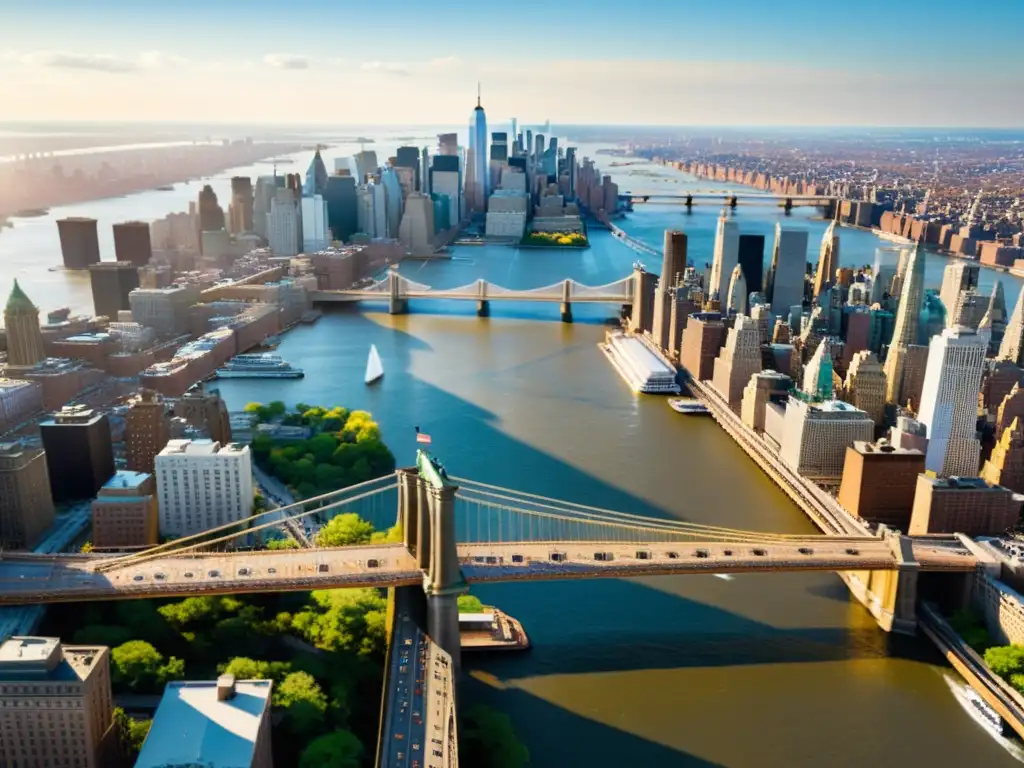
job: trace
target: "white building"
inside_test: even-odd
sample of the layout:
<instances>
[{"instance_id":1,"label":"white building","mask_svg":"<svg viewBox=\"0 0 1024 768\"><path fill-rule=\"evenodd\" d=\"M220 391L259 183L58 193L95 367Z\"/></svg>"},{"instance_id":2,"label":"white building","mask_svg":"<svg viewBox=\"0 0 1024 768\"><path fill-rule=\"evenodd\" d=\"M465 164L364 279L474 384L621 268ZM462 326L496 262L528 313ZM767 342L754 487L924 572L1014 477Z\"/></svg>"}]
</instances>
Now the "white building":
<instances>
[{"instance_id":1,"label":"white building","mask_svg":"<svg viewBox=\"0 0 1024 768\"><path fill-rule=\"evenodd\" d=\"M271 202L270 211L267 215L267 237L269 246L275 256L296 256L299 252L301 228L300 223L300 213L293 190L285 188L277 188Z\"/></svg>"},{"instance_id":2,"label":"white building","mask_svg":"<svg viewBox=\"0 0 1024 768\"><path fill-rule=\"evenodd\" d=\"M858 440L873 441L874 423L867 413L845 402L834 400L818 403L810 403L791 396L786 407L781 443L780 458L800 475L821 480L836 480L842 477L846 448Z\"/></svg>"},{"instance_id":3,"label":"white building","mask_svg":"<svg viewBox=\"0 0 1024 768\"><path fill-rule=\"evenodd\" d=\"M521 239L524 233L528 214L529 198L525 193L510 190L498 189L491 195L486 216L485 234L490 237Z\"/></svg>"},{"instance_id":4,"label":"white building","mask_svg":"<svg viewBox=\"0 0 1024 768\"><path fill-rule=\"evenodd\" d=\"M927 428L928 445L925 467L940 476L977 476L980 464L980 444L977 438L977 406L986 349L983 339L969 329L961 327L946 328L942 334L931 338L918 418Z\"/></svg>"},{"instance_id":5,"label":"white building","mask_svg":"<svg viewBox=\"0 0 1024 768\"><path fill-rule=\"evenodd\" d=\"M725 305L728 313L746 314L749 294L745 278L741 268L738 264L733 268L729 284L727 298Z\"/></svg>"},{"instance_id":6,"label":"white building","mask_svg":"<svg viewBox=\"0 0 1024 768\"><path fill-rule=\"evenodd\" d=\"M324 249L329 245L331 237L328 222L327 201L319 194L301 197L301 211L302 249L304 253L314 253Z\"/></svg>"},{"instance_id":7,"label":"white building","mask_svg":"<svg viewBox=\"0 0 1024 768\"><path fill-rule=\"evenodd\" d=\"M735 221L729 220L727 212L723 209L718 220L713 255L712 269L708 292L708 297L724 299L729 288L729 284L734 268L738 264L739 228Z\"/></svg>"},{"instance_id":8,"label":"white building","mask_svg":"<svg viewBox=\"0 0 1024 768\"><path fill-rule=\"evenodd\" d=\"M406 200L405 212L402 218L399 230L399 239L406 248L408 252L414 255L431 255L433 251L434 234L433 205L431 198L421 193L412 192Z\"/></svg>"},{"instance_id":9,"label":"white building","mask_svg":"<svg viewBox=\"0 0 1024 768\"><path fill-rule=\"evenodd\" d=\"M253 503L253 489L250 447L237 444L221 445L216 441L179 439L170 441L155 459L159 505L160 535L178 537L199 533L208 529L247 518L251 514Z\"/></svg>"},{"instance_id":10,"label":"white building","mask_svg":"<svg viewBox=\"0 0 1024 768\"><path fill-rule=\"evenodd\" d=\"M767 282L766 300L780 316L786 317L792 307L802 305L804 293L804 278L807 262L808 234L806 230L782 229L781 224L777 224L774 251Z\"/></svg>"}]
</instances>

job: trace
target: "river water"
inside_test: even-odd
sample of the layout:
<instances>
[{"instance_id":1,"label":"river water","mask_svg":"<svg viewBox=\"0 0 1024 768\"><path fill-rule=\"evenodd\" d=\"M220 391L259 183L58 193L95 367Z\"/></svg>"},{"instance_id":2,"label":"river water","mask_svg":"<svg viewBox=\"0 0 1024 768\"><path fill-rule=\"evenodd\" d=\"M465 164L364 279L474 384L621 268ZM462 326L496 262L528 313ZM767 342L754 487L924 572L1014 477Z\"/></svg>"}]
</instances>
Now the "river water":
<instances>
[{"instance_id":1,"label":"river water","mask_svg":"<svg viewBox=\"0 0 1024 768\"><path fill-rule=\"evenodd\" d=\"M488 702L509 714L538 766L855 766L900 764L1011 766L1017 761L962 710L942 677L949 672L925 641L886 636L833 575L771 574L722 579L706 576L492 585L474 592L522 621L534 645L527 654L467 659L466 700ZM809 533L816 530L713 421L676 416L660 398L633 396L596 347L615 308L575 307L576 324L557 323L557 304L492 305L492 318L478 319L473 302L419 302L404 316L388 316L383 306L329 309L318 323L287 333L278 352L307 372L302 381L221 381L218 386L233 411L254 400L338 404L372 411L401 465L413 462L415 425L433 436L433 449L453 474L584 504L750 530ZM457 248L452 262L402 264L402 271L435 288L459 286L480 277L508 287L535 288L568 276L595 286L626 275L637 255L604 232L593 231L591 249L578 253L485 246ZM45 270L58 260L53 215L93 215L104 223L126 218L151 219L182 207L199 189L194 185L68 208L0 233L3 276L19 275L29 295L44 307L90 308L88 285L77 276ZM717 210L644 207L622 226L659 247L665 227L681 227L690 234L690 255L709 260ZM643 174L619 179L632 192L650 184L700 189L708 184L648 165L619 169L663 174L661 182ZM882 242L868 232L842 231L842 263L868 263ZM781 212L753 207L738 211L742 231L770 233ZM369 344L378 346L386 373L379 387L366 388L361 381ZM799 211L790 220L809 229L814 244L826 225ZM937 287L944 261L931 256L927 278ZM1012 304L1020 283L1010 278L1005 288ZM228 173L212 182L226 194ZM308 154L291 167L304 172ZM267 172L261 165L241 172Z\"/></svg>"}]
</instances>

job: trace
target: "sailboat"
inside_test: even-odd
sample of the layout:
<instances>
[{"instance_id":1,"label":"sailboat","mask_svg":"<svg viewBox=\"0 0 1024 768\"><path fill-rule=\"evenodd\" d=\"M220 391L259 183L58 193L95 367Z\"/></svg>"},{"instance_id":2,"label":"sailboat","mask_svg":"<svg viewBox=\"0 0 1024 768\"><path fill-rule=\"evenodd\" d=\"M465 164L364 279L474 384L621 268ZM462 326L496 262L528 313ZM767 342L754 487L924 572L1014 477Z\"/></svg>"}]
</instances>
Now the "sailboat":
<instances>
[{"instance_id":1,"label":"sailboat","mask_svg":"<svg viewBox=\"0 0 1024 768\"><path fill-rule=\"evenodd\" d=\"M365 384L371 384L379 380L384 374L382 362L378 352L376 346L371 344L365 376Z\"/></svg>"}]
</instances>

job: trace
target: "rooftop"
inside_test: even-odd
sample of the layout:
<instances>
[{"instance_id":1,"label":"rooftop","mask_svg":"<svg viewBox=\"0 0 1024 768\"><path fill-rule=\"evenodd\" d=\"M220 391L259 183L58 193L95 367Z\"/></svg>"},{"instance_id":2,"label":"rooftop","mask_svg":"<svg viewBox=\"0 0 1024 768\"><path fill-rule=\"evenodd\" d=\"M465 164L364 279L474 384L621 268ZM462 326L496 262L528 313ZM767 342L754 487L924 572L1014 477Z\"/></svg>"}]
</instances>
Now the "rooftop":
<instances>
[{"instance_id":1,"label":"rooftop","mask_svg":"<svg viewBox=\"0 0 1024 768\"><path fill-rule=\"evenodd\" d=\"M219 701L217 682L169 682L154 717L152 727L135 764L136 768L161 768L178 765L205 765L227 768L247 766L251 763L264 712L270 705L271 681L238 681L234 683L234 697Z\"/></svg>"},{"instance_id":2,"label":"rooftop","mask_svg":"<svg viewBox=\"0 0 1024 768\"><path fill-rule=\"evenodd\" d=\"M149 473L124 470L119 470L101 487L104 489L137 489L151 477Z\"/></svg>"},{"instance_id":3,"label":"rooftop","mask_svg":"<svg viewBox=\"0 0 1024 768\"><path fill-rule=\"evenodd\" d=\"M159 456L187 455L192 456L238 454L248 451L248 446L235 443L229 443L222 446L219 442L208 439L191 440L187 439L175 439L169 441L161 451Z\"/></svg>"},{"instance_id":4,"label":"rooftop","mask_svg":"<svg viewBox=\"0 0 1024 768\"><path fill-rule=\"evenodd\" d=\"M103 647L83 646L63 646L58 638L12 636L0 645L0 679L12 680L45 679L72 681L84 680L100 662L107 650Z\"/></svg>"}]
</instances>

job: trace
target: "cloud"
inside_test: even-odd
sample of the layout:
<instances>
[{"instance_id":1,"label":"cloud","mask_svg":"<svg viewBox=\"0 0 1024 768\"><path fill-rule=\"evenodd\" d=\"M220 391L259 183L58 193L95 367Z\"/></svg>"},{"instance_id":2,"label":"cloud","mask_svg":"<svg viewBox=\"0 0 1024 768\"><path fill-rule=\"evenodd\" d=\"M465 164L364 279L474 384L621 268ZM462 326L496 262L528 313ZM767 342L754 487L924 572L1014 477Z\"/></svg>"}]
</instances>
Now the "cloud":
<instances>
[{"instance_id":1,"label":"cloud","mask_svg":"<svg viewBox=\"0 0 1024 768\"><path fill-rule=\"evenodd\" d=\"M360 65L359 70L366 72L378 72L391 75L400 76L407 76L411 75L408 65L396 62L369 61Z\"/></svg>"},{"instance_id":2,"label":"cloud","mask_svg":"<svg viewBox=\"0 0 1024 768\"><path fill-rule=\"evenodd\" d=\"M83 54L61 51L37 51L17 57L18 62L31 66L73 69L114 73L122 73L134 71L139 68L138 62L107 54Z\"/></svg>"},{"instance_id":3,"label":"cloud","mask_svg":"<svg viewBox=\"0 0 1024 768\"><path fill-rule=\"evenodd\" d=\"M431 72L443 72L453 70L460 62L459 56L452 55L446 57L436 58L427 62L425 69Z\"/></svg>"},{"instance_id":4,"label":"cloud","mask_svg":"<svg viewBox=\"0 0 1024 768\"><path fill-rule=\"evenodd\" d=\"M311 62L309 58L301 55L291 54L269 54L263 57L263 61L268 65L277 69L294 70L300 70L309 69Z\"/></svg>"},{"instance_id":5,"label":"cloud","mask_svg":"<svg viewBox=\"0 0 1024 768\"><path fill-rule=\"evenodd\" d=\"M189 61L183 57L158 51L149 51L140 55L139 60L139 64L145 68L155 69L176 68L188 65Z\"/></svg>"}]
</instances>

